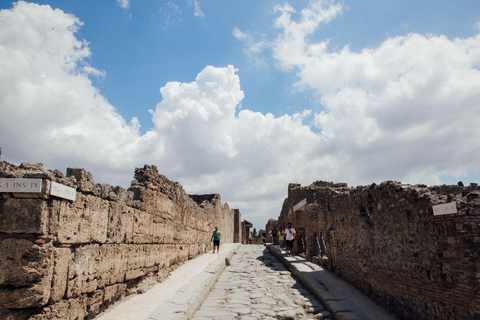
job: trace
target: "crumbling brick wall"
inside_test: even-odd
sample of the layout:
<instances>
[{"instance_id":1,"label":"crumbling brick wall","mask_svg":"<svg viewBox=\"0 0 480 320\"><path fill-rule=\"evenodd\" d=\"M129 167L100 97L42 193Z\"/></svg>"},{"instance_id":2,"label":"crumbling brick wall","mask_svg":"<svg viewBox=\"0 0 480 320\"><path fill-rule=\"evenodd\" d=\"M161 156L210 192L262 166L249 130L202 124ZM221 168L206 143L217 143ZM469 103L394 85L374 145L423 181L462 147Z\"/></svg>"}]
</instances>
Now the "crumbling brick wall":
<instances>
[{"instance_id":1,"label":"crumbling brick wall","mask_svg":"<svg viewBox=\"0 0 480 320\"><path fill-rule=\"evenodd\" d=\"M480 319L480 189L475 183L468 186L446 186L428 187L424 185L411 186L389 181L382 184L349 188L344 184L336 184L319 181L305 187L295 184L290 185L279 219L280 225L292 220L295 228L304 225L306 234L323 233L326 243L329 268L360 288L377 301L404 319ZM459 213L433 216L432 205L455 202ZM294 211L294 206L306 198L306 205ZM307 243L312 239L307 237ZM307 255L312 256L311 250Z\"/></svg>"},{"instance_id":2,"label":"crumbling brick wall","mask_svg":"<svg viewBox=\"0 0 480 320\"><path fill-rule=\"evenodd\" d=\"M135 169L135 179L128 190L103 184L95 184L91 174L83 169L68 168L66 177L59 170L49 171L40 164L24 164L16 166L0 160L0 178L29 178L42 179L43 187L41 193L0 193L0 306L0 319L87 319L93 317L121 296L133 292L140 281L154 277L161 278L181 263L211 249L211 234L216 224L222 232L222 243L233 242L234 234L242 231L234 229L234 213L226 203L222 204L218 194L203 196L189 196L178 183L170 181L158 173L156 166L147 166ZM75 201L55 197L49 194L49 186L53 181L77 189Z\"/></svg>"}]
</instances>

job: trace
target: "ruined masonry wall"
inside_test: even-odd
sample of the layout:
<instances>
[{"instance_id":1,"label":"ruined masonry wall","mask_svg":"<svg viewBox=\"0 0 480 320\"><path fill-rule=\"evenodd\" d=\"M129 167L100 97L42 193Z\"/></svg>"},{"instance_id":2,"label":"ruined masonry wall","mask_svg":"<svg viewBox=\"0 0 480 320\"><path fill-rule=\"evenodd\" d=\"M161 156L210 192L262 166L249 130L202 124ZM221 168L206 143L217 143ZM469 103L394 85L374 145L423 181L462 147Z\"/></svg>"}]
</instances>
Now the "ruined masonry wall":
<instances>
[{"instance_id":1,"label":"ruined masonry wall","mask_svg":"<svg viewBox=\"0 0 480 320\"><path fill-rule=\"evenodd\" d=\"M214 226L218 225L222 233L222 243L234 242L234 225L234 213L226 203L222 205L219 194L207 196L200 200L194 196L190 197L178 183L170 181L158 173L156 166L147 166L135 169L135 179L128 190L103 184L95 184L91 174L83 169L68 169L65 177L59 170L48 171L40 164L24 164L16 166L0 160L0 178L43 178L43 193L0 193L0 306L0 319L85 319L92 318L115 300L142 287L136 286L143 280L161 279L181 263L211 249L210 239ZM76 202L51 196L46 191L52 181L77 189Z\"/></svg>"},{"instance_id":2,"label":"ruined masonry wall","mask_svg":"<svg viewBox=\"0 0 480 320\"><path fill-rule=\"evenodd\" d=\"M292 221L294 227L307 236L307 256L312 256L312 234L322 232L326 243L329 268L360 288L381 304L404 319L480 319L480 189L475 183L468 186L444 186L428 187L424 185L411 186L389 181L382 184L350 188L343 184L320 182L305 187L295 184L289 184L288 197L284 202L278 223L285 225L287 221ZM458 213L434 216L432 206L456 201ZM293 207L306 197L308 203L302 208L293 212Z\"/></svg>"}]
</instances>

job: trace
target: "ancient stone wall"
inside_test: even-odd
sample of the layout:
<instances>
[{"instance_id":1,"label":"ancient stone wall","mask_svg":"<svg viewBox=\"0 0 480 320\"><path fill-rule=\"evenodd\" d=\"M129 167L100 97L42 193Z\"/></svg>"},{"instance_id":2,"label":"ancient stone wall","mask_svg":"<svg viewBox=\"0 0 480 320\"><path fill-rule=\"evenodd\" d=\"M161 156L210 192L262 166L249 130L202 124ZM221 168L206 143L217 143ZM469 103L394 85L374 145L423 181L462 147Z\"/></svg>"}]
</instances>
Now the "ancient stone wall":
<instances>
[{"instance_id":1,"label":"ancient stone wall","mask_svg":"<svg viewBox=\"0 0 480 320\"><path fill-rule=\"evenodd\" d=\"M295 184L289 184L288 197L284 202L278 223L284 225L290 220L300 235L305 235L307 256L312 257L319 254L318 246L322 235L325 244L328 267L364 291L377 301L404 319L480 319L480 189L475 183L468 186L446 186L428 187L424 185L411 186L389 181L381 184L348 188L346 184L334 184L320 181L305 187ZM432 209L434 205L454 202L458 212L454 214L434 215ZM301 251L301 245L297 238L294 250Z\"/></svg>"},{"instance_id":2,"label":"ancient stone wall","mask_svg":"<svg viewBox=\"0 0 480 320\"><path fill-rule=\"evenodd\" d=\"M226 203L221 204L220 195L188 195L179 183L170 181L158 173L156 166L146 166L135 169L135 179L128 189L95 183L91 174L83 169L69 168L65 177L61 172L47 170L40 164L24 164L16 166L0 160L0 179L26 178L41 179L41 192L0 192L0 306L0 319L86 319L94 317L108 305L123 296L146 287L137 285L165 277L171 270L183 262L211 249L211 235L215 225L222 231L222 243L233 242L235 234L242 231L234 228L234 213ZM76 189L76 201L54 196L49 192L53 182Z\"/></svg>"}]
</instances>

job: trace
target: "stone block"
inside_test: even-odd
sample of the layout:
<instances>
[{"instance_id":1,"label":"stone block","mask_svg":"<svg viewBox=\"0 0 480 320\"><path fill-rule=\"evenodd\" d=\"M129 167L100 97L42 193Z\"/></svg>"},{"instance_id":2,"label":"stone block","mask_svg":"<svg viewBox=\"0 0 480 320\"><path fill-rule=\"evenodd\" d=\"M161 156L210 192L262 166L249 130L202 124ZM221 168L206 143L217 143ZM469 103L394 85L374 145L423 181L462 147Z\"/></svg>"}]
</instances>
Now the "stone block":
<instances>
[{"instance_id":1,"label":"stone block","mask_svg":"<svg viewBox=\"0 0 480 320\"><path fill-rule=\"evenodd\" d=\"M127 216L126 214L126 219L124 220L125 224L125 243L133 243L134 241L134 235L133 237L134 231L134 214L136 210L137 209L132 209L132 211L128 211Z\"/></svg>"},{"instance_id":2,"label":"stone block","mask_svg":"<svg viewBox=\"0 0 480 320\"><path fill-rule=\"evenodd\" d=\"M96 315L102 311L102 307L104 302L104 294L103 290L96 290L96 291L89 295L88 294L87 301L87 312L90 317L92 317Z\"/></svg>"},{"instance_id":3,"label":"stone block","mask_svg":"<svg viewBox=\"0 0 480 320\"><path fill-rule=\"evenodd\" d=\"M175 242L176 226L176 222L166 218L163 229L163 243L168 244L176 243Z\"/></svg>"},{"instance_id":4,"label":"stone block","mask_svg":"<svg viewBox=\"0 0 480 320\"><path fill-rule=\"evenodd\" d=\"M100 259L100 246L96 243L91 245L87 245L77 248L73 253L72 261L69 267L66 297L70 298L80 296L81 294L93 292L98 288L98 283L97 272Z\"/></svg>"},{"instance_id":5,"label":"stone block","mask_svg":"<svg viewBox=\"0 0 480 320\"><path fill-rule=\"evenodd\" d=\"M55 303L61 301L65 295L67 286L68 274L68 270L69 266L72 262L72 256L70 248L55 248L54 253L54 265L53 270L52 289L49 303Z\"/></svg>"},{"instance_id":6,"label":"stone block","mask_svg":"<svg viewBox=\"0 0 480 320\"><path fill-rule=\"evenodd\" d=\"M139 200L139 209L146 212L175 220L178 220L181 216L183 204L177 199L179 197L171 198L165 194L157 187L152 185L150 188L146 188L143 186L136 185L129 188L128 190L134 195L133 200Z\"/></svg>"},{"instance_id":7,"label":"stone block","mask_svg":"<svg viewBox=\"0 0 480 320\"><path fill-rule=\"evenodd\" d=\"M172 255L172 245L157 245L155 249L156 254L155 255L156 262L159 268L169 267L170 256Z\"/></svg>"},{"instance_id":8,"label":"stone block","mask_svg":"<svg viewBox=\"0 0 480 320\"><path fill-rule=\"evenodd\" d=\"M152 227L153 238L153 242L158 244L161 243L165 243L166 229L165 227L166 223L165 219L161 217L157 216L153 216Z\"/></svg>"},{"instance_id":9,"label":"stone block","mask_svg":"<svg viewBox=\"0 0 480 320\"><path fill-rule=\"evenodd\" d=\"M126 248L125 255L127 262L127 269L125 275L125 279L126 281L134 279L145 275L145 260L146 256L145 251L145 245L130 245Z\"/></svg>"},{"instance_id":10,"label":"stone block","mask_svg":"<svg viewBox=\"0 0 480 320\"><path fill-rule=\"evenodd\" d=\"M153 217L151 214L138 210L137 209L134 213L133 236L134 243L152 243L153 239Z\"/></svg>"},{"instance_id":11,"label":"stone block","mask_svg":"<svg viewBox=\"0 0 480 320\"><path fill-rule=\"evenodd\" d=\"M127 245L110 244L104 245L100 246L98 269L97 268L98 287L103 288L117 283L121 283L124 281L125 275L127 268L127 259L126 255L127 249Z\"/></svg>"},{"instance_id":12,"label":"stone block","mask_svg":"<svg viewBox=\"0 0 480 320\"><path fill-rule=\"evenodd\" d=\"M125 274L125 281L135 279L144 276L150 272L156 272L162 268L171 266L171 262L175 260L174 265L177 261L176 252L173 245L159 245L156 244L152 245L132 245L126 246L126 252L127 270Z\"/></svg>"},{"instance_id":13,"label":"stone block","mask_svg":"<svg viewBox=\"0 0 480 320\"><path fill-rule=\"evenodd\" d=\"M36 284L30 287L25 287L17 288L7 287L0 290L0 305L12 309L17 309L39 307L45 306L48 302L50 293L50 288L42 284Z\"/></svg>"},{"instance_id":14,"label":"stone block","mask_svg":"<svg viewBox=\"0 0 480 320\"><path fill-rule=\"evenodd\" d=\"M162 215L163 216L176 216L181 212L181 208L178 204L173 201L166 195L159 192L155 192L151 194L151 195L154 200L151 204L150 212Z\"/></svg>"},{"instance_id":15,"label":"stone block","mask_svg":"<svg viewBox=\"0 0 480 320\"><path fill-rule=\"evenodd\" d=\"M133 192L130 192L126 190L122 187L121 186L117 186L112 188L113 192L117 195L119 203L128 206L132 206L133 198Z\"/></svg>"},{"instance_id":16,"label":"stone block","mask_svg":"<svg viewBox=\"0 0 480 320\"><path fill-rule=\"evenodd\" d=\"M54 251L51 243L43 245L37 245L30 241L22 239L6 239L1 242L0 249L0 304L8 308L22 308L39 307L47 304L50 297L51 286L53 271Z\"/></svg>"},{"instance_id":17,"label":"stone block","mask_svg":"<svg viewBox=\"0 0 480 320\"><path fill-rule=\"evenodd\" d=\"M96 185L97 187L100 191L100 197L107 200L114 201L118 201L118 195L113 191L112 186L109 185L104 183L100 183Z\"/></svg>"},{"instance_id":18,"label":"stone block","mask_svg":"<svg viewBox=\"0 0 480 320\"><path fill-rule=\"evenodd\" d=\"M164 258L164 246L155 244L155 245L146 246L145 249L145 254L144 267L149 268L158 268L159 264Z\"/></svg>"},{"instance_id":19,"label":"stone block","mask_svg":"<svg viewBox=\"0 0 480 320\"><path fill-rule=\"evenodd\" d=\"M4 201L3 210L0 210L0 232L11 233L27 233L46 234L48 226L48 209L47 200L41 199L25 199L9 198Z\"/></svg>"},{"instance_id":20,"label":"stone block","mask_svg":"<svg viewBox=\"0 0 480 320\"><path fill-rule=\"evenodd\" d=\"M117 284L110 286L104 288L104 304L107 305L112 303L117 300L126 293L125 292L125 291L127 287L126 284L122 283L121 284Z\"/></svg>"},{"instance_id":21,"label":"stone block","mask_svg":"<svg viewBox=\"0 0 480 320\"><path fill-rule=\"evenodd\" d=\"M107 243L124 243L128 237L132 237L133 219L135 209L117 203L111 202L109 204L108 220L107 235Z\"/></svg>"},{"instance_id":22,"label":"stone block","mask_svg":"<svg viewBox=\"0 0 480 320\"><path fill-rule=\"evenodd\" d=\"M64 243L88 243L92 241L100 243L106 242L107 236L107 232L109 205L108 201L89 195L85 195L81 193L77 193L77 198L75 202L67 205L63 205L59 207L60 210L58 214L59 218L58 231L57 237L59 242Z\"/></svg>"},{"instance_id":23,"label":"stone block","mask_svg":"<svg viewBox=\"0 0 480 320\"><path fill-rule=\"evenodd\" d=\"M7 309L0 306L0 320L44 320L44 318L40 318L36 316L35 317L35 312L31 309Z\"/></svg>"},{"instance_id":24,"label":"stone block","mask_svg":"<svg viewBox=\"0 0 480 320\"><path fill-rule=\"evenodd\" d=\"M42 312L33 317L29 317L28 320L51 320L55 319L70 320L85 319L87 315L87 305L88 297L84 295L75 298L67 299L63 300L57 303L49 305L43 308Z\"/></svg>"},{"instance_id":25,"label":"stone block","mask_svg":"<svg viewBox=\"0 0 480 320\"><path fill-rule=\"evenodd\" d=\"M82 168L67 168L67 177L73 176L76 179L78 188L77 191L82 192L89 193L93 193L96 187L95 183L94 182L93 175L89 172Z\"/></svg>"}]
</instances>

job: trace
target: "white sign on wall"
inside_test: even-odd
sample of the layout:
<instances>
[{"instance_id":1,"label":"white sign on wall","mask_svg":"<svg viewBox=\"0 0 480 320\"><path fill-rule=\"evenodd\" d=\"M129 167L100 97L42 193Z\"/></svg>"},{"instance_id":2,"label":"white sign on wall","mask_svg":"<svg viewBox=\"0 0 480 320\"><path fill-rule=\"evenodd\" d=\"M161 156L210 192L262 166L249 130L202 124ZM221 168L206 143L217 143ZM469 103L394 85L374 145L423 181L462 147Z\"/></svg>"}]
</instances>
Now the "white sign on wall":
<instances>
[{"instance_id":1,"label":"white sign on wall","mask_svg":"<svg viewBox=\"0 0 480 320\"><path fill-rule=\"evenodd\" d=\"M450 203L432 206L433 211L434 215L453 214L457 213L457 209L456 202L452 202Z\"/></svg>"},{"instance_id":2,"label":"white sign on wall","mask_svg":"<svg viewBox=\"0 0 480 320\"><path fill-rule=\"evenodd\" d=\"M29 193L40 193L42 186L42 179L17 178L0 178L0 192L6 192Z\"/></svg>"},{"instance_id":3,"label":"white sign on wall","mask_svg":"<svg viewBox=\"0 0 480 320\"><path fill-rule=\"evenodd\" d=\"M76 189L57 183L52 181L51 186L50 195L51 195L55 196L74 201L76 200Z\"/></svg>"},{"instance_id":4,"label":"white sign on wall","mask_svg":"<svg viewBox=\"0 0 480 320\"><path fill-rule=\"evenodd\" d=\"M307 204L307 199L305 198L294 206L293 211L297 211L298 210Z\"/></svg>"}]
</instances>

